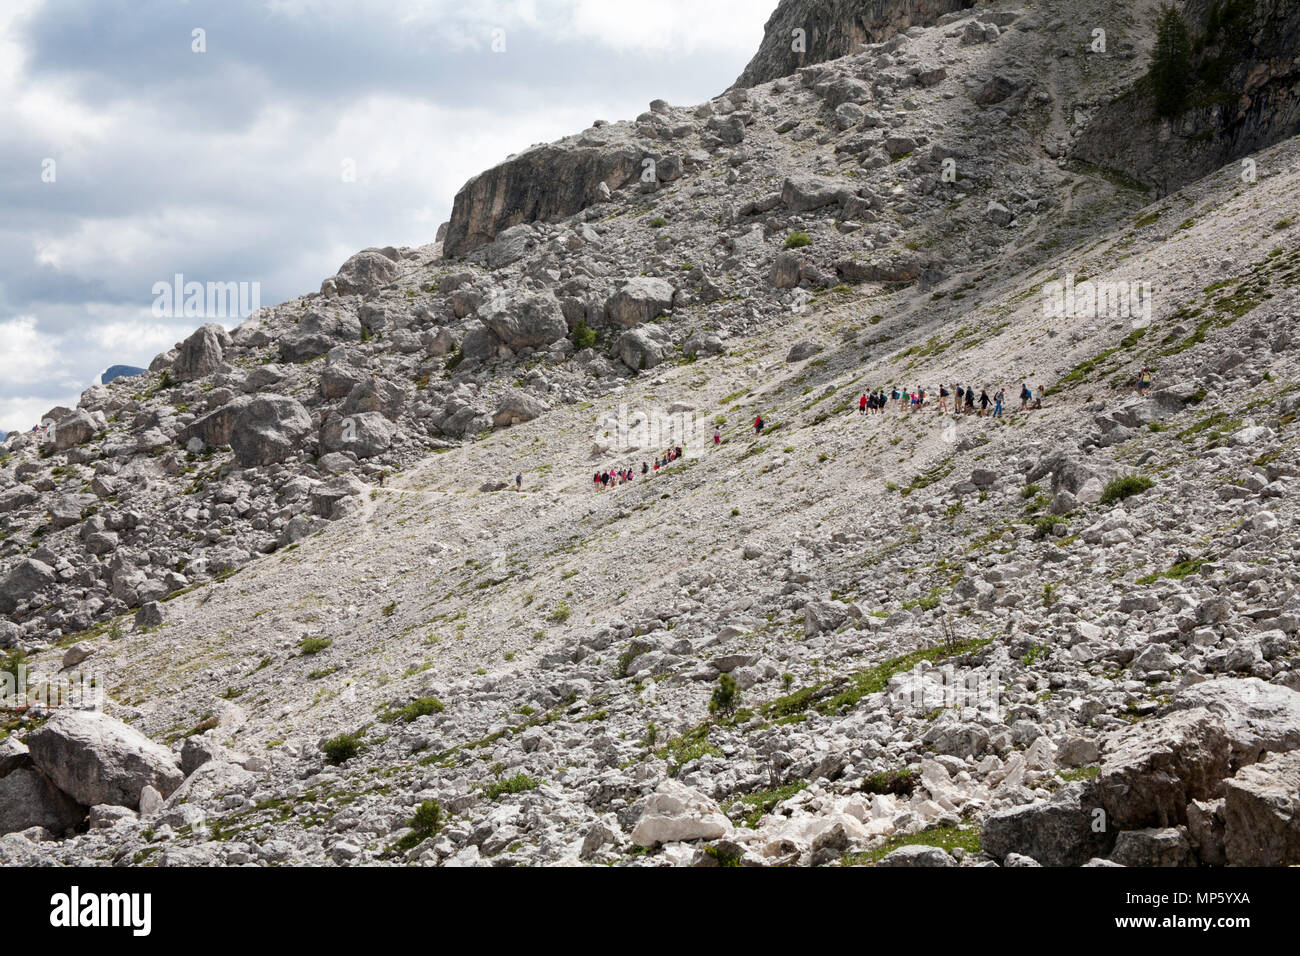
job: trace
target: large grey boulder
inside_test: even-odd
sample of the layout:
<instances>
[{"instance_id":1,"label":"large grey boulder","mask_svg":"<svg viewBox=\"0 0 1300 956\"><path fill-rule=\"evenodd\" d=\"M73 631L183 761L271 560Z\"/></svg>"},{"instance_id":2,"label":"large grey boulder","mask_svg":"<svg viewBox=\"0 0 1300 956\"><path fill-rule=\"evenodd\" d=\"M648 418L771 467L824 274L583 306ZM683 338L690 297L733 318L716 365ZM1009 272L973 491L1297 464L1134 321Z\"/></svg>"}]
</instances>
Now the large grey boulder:
<instances>
[{"instance_id":1,"label":"large grey boulder","mask_svg":"<svg viewBox=\"0 0 1300 956\"><path fill-rule=\"evenodd\" d=\"M786 363L796 363L810 358L824 351L824 346L819 343L809 340L801 340L793 345L787 354L785 359Z\"/></svg>"},{"instance_id":2,"label":"large grey boulder","mask_svg":"<svg viewBox=\"0 0 1300 956\"><path fill-rule=\"evenodd\" d=\"M24 485L22 485L0 492L0 515L16 511L34 503L38 497L37 492Z\"/></svg>"},{"instance_id":3,"label":"large grey boulder","mask_svg":"<svg viewBox=\"0 0 1300 956\"><path fill-rule=\"evenodd\" d=\"M176 381L185 382L213 374L223 367L224 350L231 346L230 336L223 327L215 323L207 323L190 335L180 346L176 360L171 367L171 374Z\"/></svg>"},{"instance_id":4,"label":"large grey boulder","mask_svg":"<svg viewBox=\"0 0 1300 956\"><path fill-rule=\"evenodd\" d=\"M240 396L192 422L180 431L177 439L183 446L195 437L206 445L215 447L229 445L239 413L253 400L248 396Z\"/></svg>"},{"instance_id":5,"label":"large grey boulder","mask_svg":"<svg viewBox=\"0 0 1300 956\"><path fill-rule=\"evenodd\" d=\"M367 485L354 475L340 475L313 488L309 495L313 514L325 518L333 518L338 503L366 492Z\"/></svg>"},{"instance_id":6,"label":"large grey boulder","mask_svg":"<svg viewBox=\"0 0 1300 956\"><path fill-rule=\"evenodd\" d=\"M0 779L0 834L14 833L33 827L42 827L60 836L79 825L85 819L86 809L60 790L40 771L29 767L19 767Z\"/></svg>"},{"instance_id":7,"label":"large grey boulder","mask_svg":"<svg viewBox=\"0 0 1300 956\"><path fill-rule=\"evenodd\" d=\"M372 411L331 419L322 426L320 441L322 449L327 452L349 451L360 459L369 458L379 454L389 447L397 433L397 427L381 413Z\"/></svg>"},{"instance_id":8,"label":"large grey boulder","mask_svg":"<svg viewBox=\"0 0 1300 956\"><path fill-rule=\"evenodd\" d=\"M839 260L835 265L836 272L843 281L850 283L877 282L884 283L914 283L931 265L928 261L911 254L901 254L877 261L860 262L855 259Z\"/></svg>"},{"instance_id":9,"label":"large grey boulder","mask_svg":"<svg viewBox=\"0 0 1300 956\"><path fill-rule=\"evenodd\" d=\"M311 417L299 402L286 396L274 395L262 395L255 398L242 408L236 418L230 443L240 465L245 468L270 465L285 460L300 448L312 429Z\"/></svg>"},{"instance_id":10,"label":"large grey boulder","mask_svg":"<svg viewBox=\"0 0 1300 956\"><path fill-rule=\"evenodd\" d=\"M1181 690L1169 706L1175 711L1203 708L1218 718L1230 745L1230 761L1233 770L1254 763L1263 753L1300 750L1300 693L1280 685L1268 683L1258 678L1219 677Z\"/></svg>"},{"instance_id":11,"label":"large grey boulder","mask_svg":"<svg viewBox=\"0 0 1300 956\"><path fill-rule=\"evenodd\" d=\"M535 419L549 408L545 402L519 389L511 389L502 398L493 417L494 426L498 428L507 427Z\"/></svg>"},{"instance_id":12,"label":"large grey boulder","mask_svg":"<svg viewBox=\"0 0 1300 956\"><path fill-rule=\"evenodd\" d=\"M798 286L804 269L804 263L798 255L789 251L782 251L775 256L771 267L769 271L768 280L773 287L779 289L791 289Z\"/></svg>"},{"instance_id":13,"label":"large grey boulder","mask_svg":"<svg viewBox=\"0 0 1300 956\"><path fill-rule=\"evenodd\" d=\"M471 361L480 361L489 359L495 355L498 341L491 331L481 322L477 320L472 320L466 323L460 345L460 356L462 360Z\"/></svg>"},{"instance_id":14,"label":"large grey boulder","mask_svg":"<svg viewBox=\"0 0 1300 956\"><path fill-rule=\"evenodd\" d=\"M333 400L345 397L357 386L367 381L370 376L365 370L344 364L331 364L321 370L319 384L321 397L327 400Z\"/></svg>"},{"instance_id":15,"label":"large grey boulder","mask_svg":"<svg viewBox=\"0 0 1300 956\"><path fill-rule=\"evenodd\" d=\"M1187 823L1186 808L1190 800L1213 798L1230 769L1230 744L1218 717L1203 707L1171 714L1114 732L1105 738L1102 765L1095 784L1111 825L1123 829L1173 826Z\"/></svg>"},{"instance_id":16,"label":"large grey boulder","mask_svg":"<svg viewBox=\"0 0 1300 956\"><path fill-rule=\"evenodd\" d=\"M849 607L839 601L815 600L804 605L804 633L810 637L836 630L848 619Z\"/></svg>"},{"instance_id":17,"label":"large grey boulder","mask_svg":"<svg viewBox=\"0 0 1300 956\"><path fill-rule=\"evenodd\" d=\"M876 867L954 867L958 865L952 856L940 847L921 845L907 845L890 852L876 863Z\"/></svg>"},{"instance_id":18,"label":"large grey boulder","mask_svg":"<svg viewBox=\"0 0 1300 956\"><path fill-rule=\"evenodd\" d=\"M735 146L740 144L744 141L746 133L745 125L741 118L734 116L715 116L709 119L706 124L707 130L715 135L722 144Z\"/></svg>"},{"instance_id":19,"label":"large grey boulder","mask_svg":"<svg viewBox=\"0 0 1300 956\"><path fill-rule=\"evenodd\" d=\"M363 330L359 318L352 312L345 309L328 308L324 311L311 309L298 322L293 332L282 339L279 346L280 360L297 364L310 361L324 355L339 344L357 342L363 338Z\"/></svg>"},{"instance_id":20,"label":"large grey boulder","mask_svg":"<svg viewBox=\"0 0 1300 956\"><path fill-rule=\"evenodd\" d=\"M424 332L421 337L421 341L428 355L432 357L440 357L452 353L459 347L460 341L457 334L448 328L441 328ZM453 295L460 295L459 291Z\"/></svg>"},{"instance_id":21,"label":"large grey boulder","mask_svg":"<svg viewBox=\"0 0 1300 956\"><path fill-rule=\"evenodd\" d=\"M1114 839L1114 832L1096 812L1099 802L1091 784L1073 783L1057 792L1050 800L1010 808L993 813L985 819L981 834L981 848L1001 861L1013 852L1028 856L1045 866L1079 866L1092 858L1106 855Z\"/></svg>"},{"instance_id":22,"label":"large grey boulder","mask_svg":"<svg viewBox=\"0 0 1300 956\"><path fill-rule=\"evenodd\" d=\"M21 603L56 583L57 577L52 567L34 558L26 558L19 562L0 582L0 613L9 614Z\"/></svg>"},{"instance_id":23,"label":"large grey boulder","mask_svg":"<svg viewBox=\"0 0 1300 956\"><path fill-rule=\"evenodd\" d=\"M625 328L629 328L654 319L670 310L673 303L674 287L666 280L650 277L635 277L625 282L616 293L607 300L605 305L606 315L610 321Z\"/></svg>"},{"instance_id":24,"label":"large grey boulder","mask_svg":"<svg viewBox=\"0 0 1300 956\"><path fill-rule=\"evenodd\" d=\"M535 349L544 347L568 336L568 327L558 302L552 294L515 294L495 296L481 307L478 314L481 321L503 344L516 351L526 347Z\"/></svg>"},{"instance_id":25,"label":"large grey boulder","mask_svg":"<svg viewBox=\"0 0 1300 956\"><path fill-rule=\"evenodd\" d=\"M1239 866L1291 866L1300 864L1300 750L1272 755L1240 771L1224 783L1224 849L1228 865Z\"/></svg>"},{"instance_id":26,"label":"large grey boulder","mask_svg":"<svg viewBox=\"0 0 1300 956\"><path fill-rule=\"evenodd\" d=\"M390 249L367 249L353 255L340 268L336 276L326 281L331 290L341 295L356 294L368 294L393 281L397 273L396 252Z\"/></svg>"},{"instance_id":27,"label":"large grey boulder","mask_svg":"<svg viewBox=\"0 0 1300 956\"><path fill-rule=\"evenodd\" d=\"M251 794L258 778L252 772L225 758L229 755L219 751L194 770L165 802L165 807L169 810L185 807L201 808L206 805L219 810L221 799L230 794ZM164 814L164 823L168 815Z\"/></svg>"},{"instance_id":28,"label":"large grey boulder","mask_svg":"<svg viewBox=\"0 0 1300 956\"><path fill-rule=\"evenodd\" d=\"M1165 828L1148 828L1124 831L1117 835L1114 849L1110 856L1112 861L1128 867L1178 867L1195 865L1195 857L1185 827L1169 827Z\"/></svg>"},{"instance_id":29,"label":"large grey boulder","mask_svg":"<svg viewBox=\"0 0 1300 956\"><path fill-rule=\"evenodd\" d=\"M796 176L785 179L782 189L782 204L790 211L796 213L807 212L838 203L851 196L851 190L837 181L814 176Z\"/></svg>"},{"instance_id":30,"label":"large grey boulder","mask_svg":"<svg viewBox=\"0 0 1300 956\"><path fill-rule=\"evenodd\" d=\"M142 787L152 786L165 796L182 784L183 776L176 758L170 751L123 723L101 712L61 710L28 737L31 762L62 791L84 805L110 804L136 808Z\"/></svg>"},{"instance_id":31,"label":"large grey boulder","mask_svg":"<svg viewBox=\"0 0 1300 956\"><path fill-rule=\"evenodd\" d=\"M54 426L52 440L56 451L63 451L84 443L94 437L101 427L90 413L80 409L57 421Z\"/></svg>"},{"instance_id":32,"label":"large grey boulder","mask_svg":"<svg viewBox=\"0 0 1300 956\"><path fill-rule=\"evenodd\" d=\"M662 363L664 356L661 346L640 329L630 329L622 334L615 343L615 352L620 361L627 367L635 371L650 369Z\"/></svg>"},{"instance_id":33,"label":"large grey boulder","mask_svg":"<svg viewBox=\"0 0 1300 956\"><path fill-rule=\"evenodd\" d=\"M486 252L488 267L493 270L505 267L521 259L539 243L536 232L530 224L522 223L501 231L488 246ZM472 295L471 290L465 290L463 295ZM462 307L468 303L462 301Z\"/></svg>"}]
</instances>

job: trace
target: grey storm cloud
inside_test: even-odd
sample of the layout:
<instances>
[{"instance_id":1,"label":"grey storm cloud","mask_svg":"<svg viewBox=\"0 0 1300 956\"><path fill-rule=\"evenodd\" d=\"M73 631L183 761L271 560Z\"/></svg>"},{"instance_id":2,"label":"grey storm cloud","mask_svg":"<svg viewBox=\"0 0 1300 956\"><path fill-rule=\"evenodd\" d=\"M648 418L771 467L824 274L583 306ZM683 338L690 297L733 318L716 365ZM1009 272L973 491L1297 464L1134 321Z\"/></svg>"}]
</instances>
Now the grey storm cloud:
<instances>
[{"instance_id":1,"label":"grey storm cloud","mask_svg":"<svg viewBox=\"0 0 1300 956\"><path fill-rule=\"evenodd\" d=\"M105 367L117 364L144 366L200 323L193 319L154 317L153 285L182 273L188 281L259 282L264 305L311 291L355 250L374 245L430 243L464 180L517 150L585 128L595 119L631 118L655 96L690 104L718 94L741 70L774 0L718 0L714 6L674 0L617 14L608 0L193 0L5 0L16 5L0 15L0 428L29 428L50 406L71 404ZM356 164L356 183L339 175L345 160ZM665 25L673 29L653 44L640 39ZM202 29L206 52L193 51L195 29ZM493 52L494 29L506 46ZM42 174L53 161L53 183Z\"/></svg>"}]
</instances>

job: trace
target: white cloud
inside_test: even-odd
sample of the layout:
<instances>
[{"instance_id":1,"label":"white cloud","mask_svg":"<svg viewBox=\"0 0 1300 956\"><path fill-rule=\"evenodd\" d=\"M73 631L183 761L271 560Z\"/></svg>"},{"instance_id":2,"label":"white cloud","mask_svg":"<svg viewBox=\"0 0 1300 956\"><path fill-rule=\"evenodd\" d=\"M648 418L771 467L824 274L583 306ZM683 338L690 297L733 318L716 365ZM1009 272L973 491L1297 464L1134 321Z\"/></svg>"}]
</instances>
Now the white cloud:
<instances>
[{"instance_id":1,"label":"white cloud","mask_svg":"<svg viewBox=\"0 0 1300 956\"><path fill-rule=\"evenodd\" d=\"M632 49L669 55L694 53L700 51L719 51L747 56L756 51L762 38L762 26L773 5L771 0L659 0L652 3L629 3L604 0L566 0L573 30L619 51Z\"/></svg>"},{"instance_id":2,"label":"white cloud","mask_svg":"<svg viewBox=\"0 0 1300 956\"><path fill-rule=\"evenodd\" d=\"M0 380L8 387L24 387L43 382L49 377L51 371L59 362L60 339L43 333L38 329L36 319L31 316L22 316L0 323Z\"/></svg>"}]
</instances>

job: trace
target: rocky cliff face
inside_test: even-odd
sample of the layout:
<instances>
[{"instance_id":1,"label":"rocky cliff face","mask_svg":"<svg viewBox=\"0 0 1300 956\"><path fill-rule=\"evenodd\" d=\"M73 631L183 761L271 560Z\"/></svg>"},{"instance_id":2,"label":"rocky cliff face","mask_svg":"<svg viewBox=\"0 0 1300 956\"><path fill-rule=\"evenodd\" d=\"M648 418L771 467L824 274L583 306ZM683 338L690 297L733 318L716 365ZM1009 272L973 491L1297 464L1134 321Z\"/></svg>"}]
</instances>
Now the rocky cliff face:
<instances>
[{"instance_id":1,"label":"rocky cliff face","mask_svg":"<svg viewBox=\"0 0 1300 956\"><path fill-rule=\"evenodd\" d=\"M944 14L973 7L977 0L781 0L765 27L765 36L759 50L734 85L745 89L790 74L801 67L855 53L865 44L881 42L915 25L930 25ZM803 30L803 49L794 48L795 30Z\"/></svg>"},{"instance_id":2,"label":"rocky cliff face","mask_svg":"<svg viewBox=\"0 0 1300 956\"><path fill-rule=\"evenodd\" d=\"M1153 100L1144 81L1098 112L1077 145L1075 157L1109 168L1162 192L1173 190L1231 161L1239 160L1300 132L1300 65L1295 54L1300 45L1300 7L1291 0L1189 0L1183 12L1195 44L1195 86L1188 111L1168 123L1155 118Z\"/></svg>"},{"instance_id":3,"label":"rocky cliff face","mask_svg":"<svg viewBox=\"0 0 1300 956\"><path fill-rule=\"evenodd\" d=\"M641 151L629 145L592 136L577 148L554 145L539 147L504 162L474 177L457 194L444 240L444 254L449 257L461 256L490 242L498 233L512 225L567 216L605 198L640 174Z\"/></svg>"}]
</instances>

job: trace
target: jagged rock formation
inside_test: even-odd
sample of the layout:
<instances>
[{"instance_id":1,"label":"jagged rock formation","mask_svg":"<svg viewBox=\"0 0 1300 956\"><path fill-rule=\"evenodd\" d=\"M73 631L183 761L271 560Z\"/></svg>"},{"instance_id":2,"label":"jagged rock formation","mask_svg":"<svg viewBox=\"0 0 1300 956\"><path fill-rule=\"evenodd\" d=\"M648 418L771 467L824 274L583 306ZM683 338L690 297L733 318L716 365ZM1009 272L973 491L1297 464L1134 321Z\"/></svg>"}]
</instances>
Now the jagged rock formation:
<instances>
[{"instance_id":1,"label":"jagged rock formation","mask_svg":"<svg viewBox=\"0 0 1300 956\"><path fill-rule=\"evenodd\" d=\"M781 0L765 26L765 35L759 50L735 83L735 87L748 88L794 73L799 68L857 53L863 45L882 42L915 26L930 26L943 15L972 7L978 0ZM803 49L795 49L795 30L802 30Z\"/></svg>"}]
</instances>

